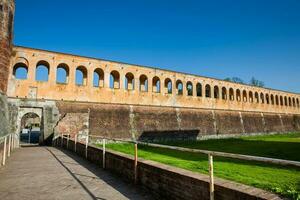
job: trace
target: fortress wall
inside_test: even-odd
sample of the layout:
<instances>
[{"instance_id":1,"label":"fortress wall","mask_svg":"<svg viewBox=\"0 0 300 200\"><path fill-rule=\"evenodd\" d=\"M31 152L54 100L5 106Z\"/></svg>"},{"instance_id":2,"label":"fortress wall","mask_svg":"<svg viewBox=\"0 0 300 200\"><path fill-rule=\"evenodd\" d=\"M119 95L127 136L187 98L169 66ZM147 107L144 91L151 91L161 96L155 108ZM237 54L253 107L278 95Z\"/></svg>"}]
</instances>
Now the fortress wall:
<instances>
[{"instance_id":1,"label":"fortress wall","mask_svg":"<svg viewBox=\"0 0 300 200\"><path fill-rule=\"evenodd\" d=\"M214 115L212 111L200 109L178 109L180 113L181 124L180 128L184 130L192 129L199 130L199 135L207 135L216 134L215 123Z\"/></svg>"},{"instance_id":2,"label":"fortress wall","mask_svg":"<svg viewBox=\"0 0 300 200\"><path fill-rule=\"evenodd\" d=\"M14 54L12 58L9 74L8 91L7 96L13 98L43 99L61 101L92 102L105 104L112 104L171 107L213 110L211 109L221 110L251 112L281 113L300 114L300 94L241 84L200 76L155 68L110 61L41 50L19 47L14 47ZM37 81L35 75L42 64L48 68L48 77L47 81ZM21 67L29 69L26 79L18 79L15 72ZM64 83L59 83L57 79L57 68L65 69L66 74ZM84 76L81 83L76 83L76 70L81 70ZM98 75L100 79L96 85L94 82L94 75Z\"/></svg>"},{"instance_id":3,"label":"fortress wall","mask_svg":"<svg viewBox=\"0 0 300 200\"><path fill-rule=\"evenodd\" d=\"M157 140L172 139L196 139L205 136L212 136L236 134L249 133L262 133L290 131L294 131L299 130L300 118L298 115L290 115L282 114L282 124L279 115L274 114L245 112L231 111L212 110L179 108L159 107L139 106L118 105L108 104L97 104L73 102L65 102L61 101L56 103L58 109L62 117L67 113L89 114L89 134L117 138L131 138Z\"/></svg>"},{"instance_id":4,"label":"fortress wall","mask_svg":"<svg viewBox=\"0 0 300 200\"><path fill-rule=\"evenodd\" d=\"M263 114L264 116L263 115L265 126L265 131L263 132L275 132L289 130L294 130L294 128L292 127L287 126L287 124L284 124L282 127L282 124L278 115L270 114Z\"/></svg>"},{"instance_id":5,"label":"fortress wall","mask_svg":"<svg viewBox=\"0 0 300 200\"><path fill-rule=\"evenodd\" d=\"M0 123L1 121L0 126L0 137L5 135L9 133L8 118L8 112L7 99L5 95L2 95L0 92Z\"/></svg>"},{"instance_id":6,"label":"fortress wall","mask_svg":"<svg viewBox=\"0 0 300 200\"><path fill-rule=\"evenodd\" d=\"M294 115L294 120L296 129L300 131L300 115L296 115L295 117Z\"/></svg>"},{"instance_id":7,"label":"fortress wall","mask_svg":"<svg viewBox=\"0 0 300 200\"><path fill-rule=\"evenodd\" d=\"M294 131L300 130L299 127L297 127L296 121L297 115L282 115L282 119L284 126L287 131L292 130L296 130ZM299 116L298 114L298 118L299 120Z\"/></svg>"},{"instance_id":8,"label":"fortress wall","mask_svg":"<svg viewBox=\"0 0 300 200\"><path fill-rule=\"evenodd\" d=\"M218 134L224 135L229 134L233 134L242 133L244 132L240 116L238 112L222 111L216 111L216 119Z\"/></svg>"},{"instance_id":9,"label":"fortress wall","mask_svg":"<svg viewBox=\"0 0 300 200\"><path fill-rule=\"evenodd\" d=\"M242 114L243 119L244 127L246 133L260 133L264 132L264 127L262 117L260 113L250 113L246 112Z\"/></svg>"},{"instance_id":10,"label":"fortress wall","mask_svg":"<svg viewBox=\"0 0 300 200\"><path fill-rule=\"evenodd\" d=\"M105 105L96 105L91 108L90 113L89 126L90 124L90 134L93 135L99 135L108 137L121 138L131 138L130 127L129 113L129 109L128 106Z\"/></svg>"}]
</instances>

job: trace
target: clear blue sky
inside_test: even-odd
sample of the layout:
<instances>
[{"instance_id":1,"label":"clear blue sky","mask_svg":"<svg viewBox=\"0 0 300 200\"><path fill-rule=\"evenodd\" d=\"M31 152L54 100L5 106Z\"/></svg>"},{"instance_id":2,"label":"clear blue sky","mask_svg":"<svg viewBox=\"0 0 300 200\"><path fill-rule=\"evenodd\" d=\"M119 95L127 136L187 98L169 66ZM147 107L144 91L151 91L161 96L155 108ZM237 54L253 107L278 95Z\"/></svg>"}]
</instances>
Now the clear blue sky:
<instances>
[{"instance_id":1,"label":"clear blue sky","mask_svg":"<svg viewBox=\"0 0 300 200\"><path fill-rule=\"evenodd\" d=\"M177 1L149 0L105 0L16 0L15 36L14 43L19 45L76 54L156 67L185 72L223 79L227 77L239 77L248 82L252 76L265 82L265 86L300 93L300 0L241 0L237 1L227 0L214 1L186 0Z\"/></svg>"}]
</instances>

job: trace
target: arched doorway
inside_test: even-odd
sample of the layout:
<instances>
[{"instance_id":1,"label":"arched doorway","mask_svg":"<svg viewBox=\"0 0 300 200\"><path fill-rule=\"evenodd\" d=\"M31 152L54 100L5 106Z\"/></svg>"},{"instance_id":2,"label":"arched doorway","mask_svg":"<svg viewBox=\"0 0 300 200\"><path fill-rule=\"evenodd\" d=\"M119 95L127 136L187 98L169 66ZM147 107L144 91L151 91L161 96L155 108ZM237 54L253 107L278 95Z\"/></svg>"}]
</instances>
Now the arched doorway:
<instances>
[{"instance_id":1,"label":"arched doorway","mask_svg":"<svg viewBox=\"0 0 300 200\"><path fill-rule=\"evenodd\" d=\"M25 143L36 144L40 143L42 135L41 132L42 132L42 128L41 119L39 115L35 113L31 112L30 112L23 115L20 121L20 139L21 143Z\"/></svg>"}]
</instances>

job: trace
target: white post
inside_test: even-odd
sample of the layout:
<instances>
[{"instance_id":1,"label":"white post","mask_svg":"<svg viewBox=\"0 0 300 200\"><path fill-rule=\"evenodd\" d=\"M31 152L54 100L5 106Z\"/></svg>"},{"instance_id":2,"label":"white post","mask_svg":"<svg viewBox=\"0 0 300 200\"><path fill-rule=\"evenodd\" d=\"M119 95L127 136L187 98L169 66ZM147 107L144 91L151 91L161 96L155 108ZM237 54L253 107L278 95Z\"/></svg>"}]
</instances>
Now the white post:
<instances>
[{"instance_id":1,"label":"white post","mask_svg":"<svg viewBox=\"0 0 300 200\"><path fill-rule=\"evenodd\" d=\"M86 158L88 158L88 146L89 140L89 136L87 134L86 139Z\"/></svg>"},{"instance_id":2,"label":"white post","mask_svg":"<svg viewBox=\"0 0 300 200\"><path fill-rule=\"evenodd\" d=\"M9 137L8 142L8 155L6 156L10 157L11 148L12 142L11 143L12 139L11 134L7 137Z\"/></svg>"},{"instance_id":3,"label":"white post","mask_svg":"<svg viewBox=\"0 0 300 200\"><path fill-rule=\"evenodd\" d=\"M106 142L104 138L102 142L103 144L103 151L102 149L103 153L103 169L105 169L105 160L106 146L105 148Z\"/></svg>"},{"instance_id":4,"label":"white post","mask_svg":"<svg viewBox=\"0 0 300 200\"><path fill-rule=\"evenodd\" d=\"M77 149L77 134L75 134L75 140L74 145L75 143L74 148L75 153Z\"/></svg>"},{"instance_id":5,"label":"white post","mask_svg":"<svg viewBox=\"0 0 300 200\"><path fill-rule=\"evenodd\" d=\"M210 200L214 200L214 183L213 168L213 157L210 153L208 156L209 162L209 172L210 184L209 182L210 190Z\"/></svg>"},{"instance_id":6,"label":"white post","mask_svg":"<svg viewBox=\"0 0 300 200\"><path fill-rule=\"evenodd\" d=\"M4 145L3 154L2 165L5 165L6 157L6 147L7 137L5 137L4 140Z\"/></svg>"}]
</instances>

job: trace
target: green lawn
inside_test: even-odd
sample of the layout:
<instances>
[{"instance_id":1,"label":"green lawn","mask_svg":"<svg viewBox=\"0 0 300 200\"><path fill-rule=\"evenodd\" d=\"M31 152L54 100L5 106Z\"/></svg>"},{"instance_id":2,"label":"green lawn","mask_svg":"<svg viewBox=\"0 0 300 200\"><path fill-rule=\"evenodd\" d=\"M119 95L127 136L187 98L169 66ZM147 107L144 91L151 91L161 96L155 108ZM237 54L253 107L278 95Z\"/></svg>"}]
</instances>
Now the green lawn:
<instances>
[{"instance_id":1,"label":"green lawn","mask_svg":"<svg viewBox=\"0 0 300 200\"><path fill-rule=\"evenodd\" d=\"M215 176L226 179L231 180L275 192L291 199L300 199L300 168L287 167L240 160L214 157L214 170ZM244 137L232 139L225 139L187 142L169 142L165 144L190 148L210 150L227 152L284 159L300 161L300 133L296 134L292 134L248 137ZM166 164L201 173L208 173L208 160L207 155L183 152L159 148L155 148L139 145L138 156L145 159L152 160ZM115 143L113 144L108 144L107 147L114 150L133 155L134 149L133 144Z\"/></svg>"}]
</instances>

